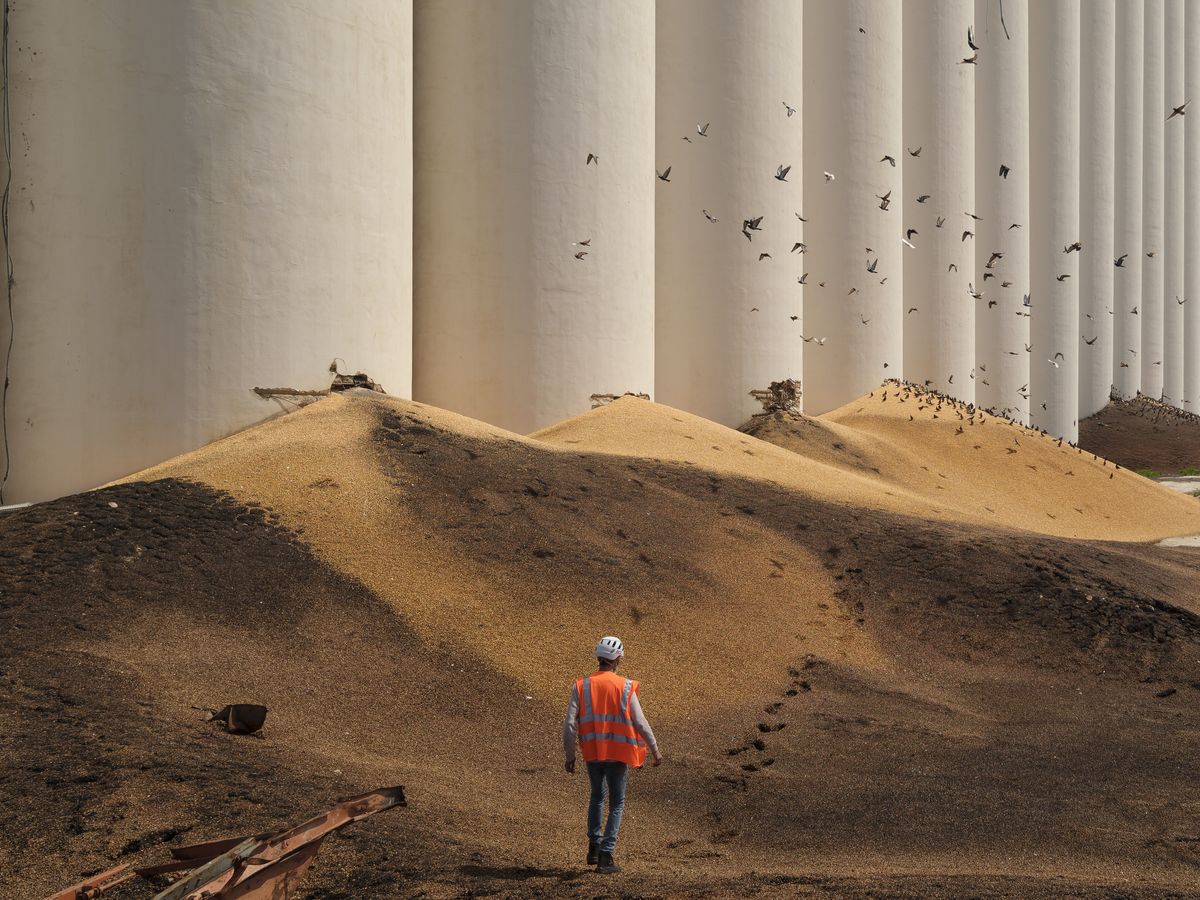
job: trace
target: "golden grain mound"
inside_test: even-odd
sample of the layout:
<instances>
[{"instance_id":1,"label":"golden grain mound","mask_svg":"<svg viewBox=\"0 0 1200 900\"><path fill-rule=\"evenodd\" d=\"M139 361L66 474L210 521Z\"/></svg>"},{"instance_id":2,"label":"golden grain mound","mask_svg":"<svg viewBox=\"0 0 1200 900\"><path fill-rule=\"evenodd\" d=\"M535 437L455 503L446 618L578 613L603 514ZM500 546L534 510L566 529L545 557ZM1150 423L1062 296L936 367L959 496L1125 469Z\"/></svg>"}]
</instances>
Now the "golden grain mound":
<instances>
[{"instance_id":1,"label":"golden grain mound","mask_svg":"<svg viewBox=\"0 0 1200 900\"><path fill-rule=\"evenodd\" d=\"M766 416L750 421L741 433L677 410L627 397L537 433L533 437L565 447L664 460L772 483L830 501L918 516L1021 529L1043 534L1104 540L1145 541L1200 532L1200 505L1094 455L1006 420L894 382L822 417Z\"/></svg>"}]
</instances>

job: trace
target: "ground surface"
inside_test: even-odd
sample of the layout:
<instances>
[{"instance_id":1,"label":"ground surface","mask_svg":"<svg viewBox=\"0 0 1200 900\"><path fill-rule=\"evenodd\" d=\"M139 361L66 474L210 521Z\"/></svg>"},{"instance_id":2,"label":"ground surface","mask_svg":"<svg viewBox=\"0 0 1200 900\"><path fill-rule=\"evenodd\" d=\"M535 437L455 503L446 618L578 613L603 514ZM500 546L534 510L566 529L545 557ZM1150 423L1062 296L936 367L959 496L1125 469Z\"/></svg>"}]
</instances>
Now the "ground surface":
<instances>
[{"instance_id":1,"label":"ground surface","mask_svg":"<svg viewBox=\"0 0 1200 900\"><path fill-rule=\"evenodd\" d=\"M1189 467L1200 470L1200 417L1174 409L1162 403L1139 397L1133 400L1113 401L1101 412L1081 421L1079 443L1083 448L1106 457L1132 469L1150 469L1164 475L1177 475Z\"/></svg>"},{"instance_id":2,"label":"ground surface","mask_svg":"<svg viewBox=\"0 0 1200 900\"><path fill-rule=\"evenodd\" d=\"M413 403L336 397L141 475L129 483L0 516L0 791L10 819L0 834L0 897L34 898L115 862L163 861L166 847L295 823L340 796L387 784L405 784L410 801L327 842L306 884L311 897L575 896L1200 897L1200 550L1163 548L1142 542L1195 528L1194 501L996 420L959 420L957 408L893 388L888 399L868 398L818 425L782 416L750 427L773 443L628 399L528 439ZM562 773L558 735L569 680L586 670L591 643L602 633L618 632L630 648L625 670L643 680L644 703L668 761L634 776L619 855L626 873L602 882L580 865L585 780ZM262 701L271 709L262 738L227 736L194 708ZM971 514L970 482L990 478L993 516ZM823 456L797 445L825 427ZM140 884L111 895L148 898L154 889ZM1114 503L1136 503L1133 521L1113 514ZM906 412L867 415L865 400Z\"/></svg>"}]
</instances>

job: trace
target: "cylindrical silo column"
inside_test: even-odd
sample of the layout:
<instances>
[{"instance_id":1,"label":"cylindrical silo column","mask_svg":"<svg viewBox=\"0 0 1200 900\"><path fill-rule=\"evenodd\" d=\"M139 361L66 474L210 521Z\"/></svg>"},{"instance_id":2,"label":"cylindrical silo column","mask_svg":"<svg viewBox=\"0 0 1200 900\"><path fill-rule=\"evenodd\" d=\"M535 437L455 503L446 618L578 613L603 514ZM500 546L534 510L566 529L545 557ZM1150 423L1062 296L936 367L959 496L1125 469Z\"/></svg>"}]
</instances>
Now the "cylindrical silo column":
<instances>
[{"instance_id":1,"label":"cylindrical silo column","mask_svg":"<svg viewBox=\"0 0 1200 900\"><path fill-rule=\"evenodd\" d=\"M1113 362L1114 389L1118 397L1133 398L1141 388L1140 350L1141 346L1142 250L1143 89L1144 71L1144 9L1142 0L1117 0L1115 139Z\"/></svg>"},{"instance_id":2,"label":"cylindrical silo column","mask_svg":"<svg viewBox=\"0 0 1200 900\"><path fill-rule=\"evenodd\" d=\"M1112 321L1113 287L1115 74L1116 0L1090 0L1081 4L1080 235L1083 246L1079 261L1079 336L1075 343L1079 357L1079 418L1085 418L1103 409L1109 401L1112 382Z\"/></svg>"},{"instance_id":3,"label":"cylindrical silo column","mask_svg":"<svg viewBox=\"0 0 1200 900\"><path fill-rule=\"evenodd\" d=\"M14 151L9 229L15 315L6 419L12 471L2 501L38 500L94 487L259 422L286 405L255 394L254 387L309 391L330 388L332 362L344 373L361 370L393 394L408 396L411 376L411 94L412 12L410 0L267 0L239 3L41 0L10 6L9 105ZM0 356L8 345L7 314L0 313Z\"/></svg>"},{"instance_id":4,"label":"cylindrical silo column","mask_svg":"<svg viewBox=\"0 0 1200 900\"><path fill-rule=\"evenodd\" d=\"M1142 248L1143 253L1141 317L1142 321L1141 348L1137 357L1141 365L1141 392L1150 398L1161 398L1163 390L1164 258L1164 23L1164 0L1145 0L1143 115L1143 216Z\"/></svg>"},{"instance_id":5,"label":"cylindrical silo column","mask_svg":"<svg viewBox=\"0 0 1200 900\"><path fill-rule=\"evenodd\" d=\"M1200 114L1192 112L1185 115L1184 178L1185 203L1184 216L1184 296L1188 299L1184 306L1184 408L1192 412L1200 412L1200 298L1200 281L1200 201ZM1196 106L1200 108L1200 9L1194 4L1188 4L1184 17L1185 55L1185 98L1197 98Z\"/></svg>"},{"instance_id":6,"label":"cylindrical silo column","mask_svg":"<svg viewBox=\"0 0 1200 900\"><path fill-rule=\"evenodd\" d=\"M1029 340L1029 312L1022 300L1030 292L1029 35L1029 21L1027 0L1011 0L1003 5L1003 24L999 5L991 0L976 0L975 35L980 55L976 70L975 151L976 192L975 253L974 277L976 289L985 295L976 303L976 393L978 405L1028 423L1029 356L1024 349ZM946 213L952 238L958 221ZM983 275L990 270L998 276L984 284Z\"/></svg>"},{"instance_id":7,"label":"cylindrical silo column","mask_svg":"<svg viewBox=\"0 0 1200 900\"><path fill-rule=\"evenodd\" d=\"M1184 275L1185 255L1183 202L1185 186L1183 173L1185 128L1184 118L1177 116L1164 124L1164 227L1162 261L1163 271L1163 347L1162 368L1164 401L1182 409L1184 392L1184 304ZM1164 117L1185 101L1184 64L1184 0L1166 0L1164 37L1165 43Z\"/></svg>"},{"instance_id":8,"label":"cylindrical silo column","mask_svg":"<svg viewBox=\"0 0 1200 900\"><path fill-rule=\"evenodd\" d=\"M902 128L902 5L900 0L809 0L804 5L804 179L810 271L805 299L805 334L825 343L808 343L804 357L805 410L820 415L877 387L885 378L902 376L903 356L902 188L905 155Z\"/></svg>"},{"instance_id":9,"label":"cylindrical silo column","mask_svg":"<svg viewBox=\"0 0 1200 900\"><path fill-rule=\"evenodd\" d=\"M592 393L652 392L654 371L654 191L677 186L654 181L654 3L650 0L608 0L602 3L569 3L556 0L420 0L415 7L414 397L523 433L586 410Z\"/></svg>"},{"instance_id":10,"label":"cylindrical silo column","mask_svg":"<svg viewBox=\"0 0 1200 900\"><path fill-rule=\"evenodd\" d=\"M974 53L967 46L967 35L974 22L974 0L909 0L904 4L903 85L904 178L903 225L907 240L915 246L904 248L904 372L906 380L929 385L967 402L975 402L975 301L969 293L974 276L975 240L962 240L961 231L973 224L962 212L975 212L975 66L960 61ZM999 278L981 287L999 292ZM937 218L944 217L946 224L938 229Z\"/></svg>"},{"instance_id":11,"label":"cylindrical silo column","mask_svg":"<svg viewBox=\"0 0 1200 900\"><path fill-rule=\"evenodd\" d=\"M1079 231L1079 142L1080 0L1039 0L1030 7L1030 81L1039 87L1031 96L1030 143L1031 177L1031 343L1030 360L1031 420L1034 425L1073 442L1078 436L1079 316Z\"/></svg>"},{"instance_id":12,"label":"cylindrical silo column","mask_svg":"<svg viewBox=\"0 0 1200 900\"><path fill-rule=\"evenodd\" d=\"M658 169L671 167L670 182L657 181L655 271L655 399L734 427L762 408L748 393L786 379L802 379L802 279L808 260L803 244L802 4L789 0L731 3L724 0L657 0L656 122ZM753 229L743 225L747 219L761 219Z\"/></svg>"}]
</instances>

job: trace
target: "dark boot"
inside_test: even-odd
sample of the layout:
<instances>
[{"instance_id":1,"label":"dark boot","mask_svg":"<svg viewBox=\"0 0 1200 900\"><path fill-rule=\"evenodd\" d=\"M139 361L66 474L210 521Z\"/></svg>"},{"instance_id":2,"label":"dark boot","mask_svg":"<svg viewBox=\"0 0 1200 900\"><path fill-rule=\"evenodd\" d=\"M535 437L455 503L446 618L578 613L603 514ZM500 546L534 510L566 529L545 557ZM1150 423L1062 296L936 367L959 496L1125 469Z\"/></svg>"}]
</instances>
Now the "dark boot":
<instances>
[{"instance_id":1,"label":"dark boot","mask_svg":"<svg viewBox=\"0 0 1200 900\"><path fill-rule=\"evenodd\" d=\"M621 871L621 867L615 863L611 852L606 852L600 851L598 861L596 872L607 874L617 873Z\"/></svg>"},{"instance_id":2,"label":"dark boot","mask_svg":"<svg viewBox=\"0 0 1200 900\"><path fill-rule=\"evenodd\" d=\"M592 866L596 865L598 861L600 849L599 843L593 842L589 842L587 856L587 865Z\"/></svg>"}]
</instances>

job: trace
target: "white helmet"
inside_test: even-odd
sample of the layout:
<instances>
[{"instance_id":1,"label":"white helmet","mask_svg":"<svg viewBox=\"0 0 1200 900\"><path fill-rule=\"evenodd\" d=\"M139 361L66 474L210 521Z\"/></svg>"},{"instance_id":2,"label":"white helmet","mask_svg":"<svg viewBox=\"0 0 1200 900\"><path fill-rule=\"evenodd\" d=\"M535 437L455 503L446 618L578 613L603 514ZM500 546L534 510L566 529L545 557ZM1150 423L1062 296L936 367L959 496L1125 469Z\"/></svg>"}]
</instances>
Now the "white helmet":
<instances>
[{"instance_id":1,"label":"white helmet","mask_svg":"<svg viewBox=\"0 0 1200 900\"><path fill-rule=\"evenodd\" d=\"M599 641L596 647L595 653L596 657L608 660L616 660L623 657L623 645L620 639L614 636L606 636Z\"/></svg>"}]
</instances>

